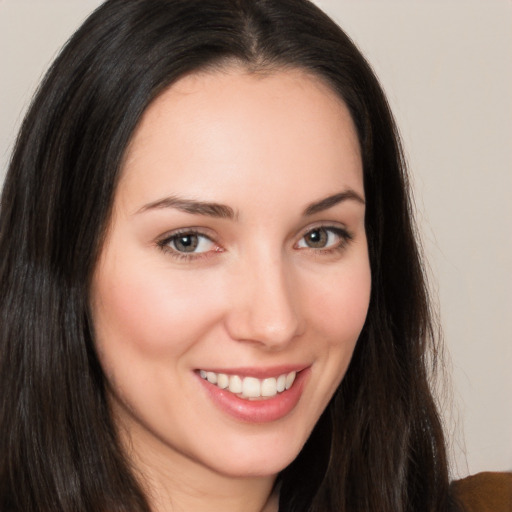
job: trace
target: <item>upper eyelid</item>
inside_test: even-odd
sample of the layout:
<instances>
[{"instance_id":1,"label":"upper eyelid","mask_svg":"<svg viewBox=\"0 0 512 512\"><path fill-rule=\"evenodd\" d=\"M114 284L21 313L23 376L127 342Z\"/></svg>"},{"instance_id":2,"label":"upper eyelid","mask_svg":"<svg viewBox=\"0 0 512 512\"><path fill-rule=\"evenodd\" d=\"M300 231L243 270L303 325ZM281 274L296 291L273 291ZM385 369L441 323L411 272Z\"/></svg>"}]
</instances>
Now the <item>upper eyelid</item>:
<instances>
[{"instance_id":1,"label":"upper eyelid","mask_svg":"<svg viewBox=\"0 0 512 512\"><path fill-rule=\"evenodd\" d=\"M170 230L156 237L157 242L170 239L183 234L194 234L206 237L215 242L218 237L211 229L202 227L192 226L191 227L175 228L177 229ZM302 237L310 232L321 228L325 229L342 230L350 233L349 228L344 223L329 221L320 221L300 229L294 237Z\"/></svg>"},{"instance_id":2,"label":"upper eyelid","mask_svg":"<svg viewBox=\"0 0 512 512\"><path fill-rule=\"evenodd\" d=\"M208 228L195 226L188 226L186 227L173 229L155 238L155 243L158 245L164 245L173 238L185 234L192 234L205 237L217 244L221 245L217 233ZM330 229L338 231L343 231L348 237L352 238L353 234L351 230L344 223L336 221L318 221L299 230L297 234L293 236L296 241L304 237L310 232L321 228L326 229Z\"/></svg>"},{"instance_id":3,"label":"upper eyelid","mask_svg":"<svg viewBox=\"0 0 512 512\"><path fill-rule=\"evenodd\" d=\"M346 238L351 238L353 237L352 233L347 228L343 226L329 225L321 225L313 228L308 229L303 232L299 239L303 238L310 233L320 229L325 229L323 230L330 231L341 236L342 233Z\"/></svg>"},{"instance_id":4,"label":"upper eyelid","mask_svg":"<svg viewBox=\"0 0 512 512\"><path fill-rule=\"evenodd\" d=\"M300 238L317 229L322 229L330 230L328 229L339 231L343 231L350 235L352 233L349 229L344 223L338 222L329 221L323 222L319 222L308 226L299 231L298 236Z\"/></svg>"},{"instance_id":5,"label":"upper eyelid","mask_svg":"<svg viewBox=\"0 0 512 512\"><path fill-rule=\"evenodd\" d=\"M208 229L195 227L189 227L185 228L178 228L167 232L160 235L155 239L157 243L162 243L170 240L175 237L186 234L192 234L206 237L215 243L215 236Z\"/></svg>"},{"instance_id":6,"label":"upper eyelid","mask_svg":"<svg viewBox=\"0 0 512 512\"><path fill-rule=\"evenodd\" d=\"M201 230L196 228L178 228L178 229L170 231L160 237L156 238L155 243L161 251L168 254L173 258L177 260L189 261L200 260L212 256L212 254L223 250L222 246L215 241L214 238L205 233ZM191 235L200 236L206 238L216 247L214 250L210 250L199 252L183 252L171 247L171 241L183 235Z\"/></svg>"}]
</instances>

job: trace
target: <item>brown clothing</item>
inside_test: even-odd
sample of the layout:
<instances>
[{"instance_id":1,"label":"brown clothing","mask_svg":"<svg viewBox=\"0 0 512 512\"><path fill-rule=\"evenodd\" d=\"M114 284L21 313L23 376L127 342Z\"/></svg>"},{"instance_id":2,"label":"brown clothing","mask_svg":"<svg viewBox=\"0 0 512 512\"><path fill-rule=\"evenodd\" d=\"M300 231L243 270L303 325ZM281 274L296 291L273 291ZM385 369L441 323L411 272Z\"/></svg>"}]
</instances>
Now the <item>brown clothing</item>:
<instances>
[{"instance_id":1,"label":"brown clothing","mask_svg":"<svg viewBox=\"0 0 512 512\"><path fill-rule=\"evenodd\" d=\"M451 489L454 497L464 512L512 512L512 473L482 472L451 483Z\"/></svg>"}]
</instances>

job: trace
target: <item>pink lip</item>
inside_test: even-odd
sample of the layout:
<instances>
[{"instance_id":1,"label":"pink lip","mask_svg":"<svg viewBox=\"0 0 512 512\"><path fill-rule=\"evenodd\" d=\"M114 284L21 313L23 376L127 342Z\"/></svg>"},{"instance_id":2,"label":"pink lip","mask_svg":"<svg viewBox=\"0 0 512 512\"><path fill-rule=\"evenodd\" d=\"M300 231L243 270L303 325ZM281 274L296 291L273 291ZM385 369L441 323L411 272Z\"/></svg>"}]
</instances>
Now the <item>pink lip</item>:
<instances>
[{"instance_id":1,"label":"pink lip","mask_svg":"<svg viewBox=\"0 0 512 512\"><path fill-rule=\"evenodd\" d=\"M198 380L204 387L212 400L222 411L239 420L250 423L265 423L279 420L289 414L296 406L302 394L305 382L310 372L309 367L299 372L291 388L271 398L259 400L249 400L240 398L228 391L221 389L198 376ZM230 369L229 374L243 376L248 375L260 378L288 373L297 370L292 369L288 371L283 367L278 369L273 367L270 374L267 370L247 369ZM215 373L229 373L224 370Z\"/></svg>"},{"instance_id":2,"label":"pink lip","mask_svg":"<svg viewBox=\"0 0 512 512\"><path fill-rule=\"evenodd\" d=\"M261 379L272 377L277 377L280 375L287 374L293 371L297 372L297 373L305 369L308 365L282 365L280 366L275 366L267 368L249 367L242 367L225 369L219 368L201 368L205 371L210 371L218 374L221 373L228 375L237 375L243 378L247 376L253 377Z\"/></svg>"}]
</instances>

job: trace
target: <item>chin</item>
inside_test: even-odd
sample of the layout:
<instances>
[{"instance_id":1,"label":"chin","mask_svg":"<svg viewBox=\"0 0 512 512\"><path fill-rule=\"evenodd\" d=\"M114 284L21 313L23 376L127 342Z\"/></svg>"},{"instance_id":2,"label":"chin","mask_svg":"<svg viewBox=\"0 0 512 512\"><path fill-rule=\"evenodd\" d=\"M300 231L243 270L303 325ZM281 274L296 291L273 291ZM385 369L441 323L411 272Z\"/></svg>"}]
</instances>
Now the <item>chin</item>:
<instances>
[{"instance_id":1,"label":"chin","mask_svg":"<svg viewBox=\"0 0 512 512\"><path fill-rule=\"evenodd\" d=\"M222 459L216 458L215 462L211 461L216 471L230 477L266 477L278 474L294 461L300 452L308 437L295 440L294 442L289 436L279 436L282 438L269 441L265 441L263 447L261 442L257 442L247 445L247 438L244 447L231 444L227 441L222 443L227 449ZM218 463L222 460L221 464Z\"/></svg>"}]
</instances>

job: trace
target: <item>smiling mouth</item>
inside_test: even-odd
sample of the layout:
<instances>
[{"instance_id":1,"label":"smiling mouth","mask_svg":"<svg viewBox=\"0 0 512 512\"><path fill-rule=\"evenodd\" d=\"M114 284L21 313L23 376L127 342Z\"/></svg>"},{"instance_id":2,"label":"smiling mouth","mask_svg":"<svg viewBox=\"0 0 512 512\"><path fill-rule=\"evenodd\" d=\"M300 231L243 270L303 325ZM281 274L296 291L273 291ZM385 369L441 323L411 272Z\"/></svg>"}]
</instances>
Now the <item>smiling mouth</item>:
<instances>
[{"instance_id":1,"label":"smiling mouth","mask_svg":"<svg viewBox=\"0 0 512 512\"><path fill-rule=\"evenodd\" d=\"M249 376L245 377L241 377L237 375L231 375L209 371L200 370L198 375L203 379L223 390L228 391L241 398L250 399L260 399L273 397L291 388L298 373L294 371L273 377L261 379Z\"/></svg>"}]
</instances>

